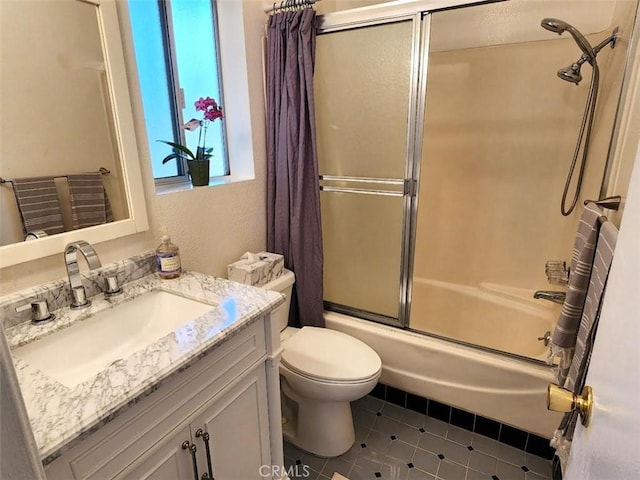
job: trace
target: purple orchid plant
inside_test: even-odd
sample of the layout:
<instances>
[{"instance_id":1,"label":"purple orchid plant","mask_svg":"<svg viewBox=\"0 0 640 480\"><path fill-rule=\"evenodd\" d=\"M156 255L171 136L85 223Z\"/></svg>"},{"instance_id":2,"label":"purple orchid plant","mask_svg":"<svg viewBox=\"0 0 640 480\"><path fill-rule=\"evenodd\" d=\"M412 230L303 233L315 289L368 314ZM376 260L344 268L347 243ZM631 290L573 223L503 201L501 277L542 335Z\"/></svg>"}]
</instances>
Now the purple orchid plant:
<instances>
[{"instance_id":1,"label":"purple orchid plant","mask_svg":"<svg viewBox=\"0 0 640 480\"><path fill-rule=\"evenodd\" d=\"M185 159L195 161L204 161L209 160L212 155L213 148L206 148L205 144L206 140L206 134L209 123L223 117L222 109L213 98L209 97L205 98L201 97L194 103L196 111L203 112L203 120L191 119L182 126L186 130L193 131L200 128L198 143L195 155L187 146L174 142L159 140L160 142L168 144L178 151L166 156L162 161L163 164L173 159Z\"/></svg>"}]
</instances>

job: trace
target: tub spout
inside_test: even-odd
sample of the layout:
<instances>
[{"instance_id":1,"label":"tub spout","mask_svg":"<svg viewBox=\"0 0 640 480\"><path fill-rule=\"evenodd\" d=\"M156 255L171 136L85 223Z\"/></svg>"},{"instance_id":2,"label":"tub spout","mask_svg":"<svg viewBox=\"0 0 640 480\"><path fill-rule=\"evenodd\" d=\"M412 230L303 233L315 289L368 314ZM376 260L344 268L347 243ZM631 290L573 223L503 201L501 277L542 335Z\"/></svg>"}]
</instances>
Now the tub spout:
<instances>
[{"instance_id":1,"label":"tub spout","mask_svg":"<svg viewBox=\"0 0 640 480\"><path fill-rule=\"evenodd\" d=\"M547 300L559 304L563 304L566 297L566 293L561 291L536 291L533 296L533 298Z\"/></svg>"}]
</instances>

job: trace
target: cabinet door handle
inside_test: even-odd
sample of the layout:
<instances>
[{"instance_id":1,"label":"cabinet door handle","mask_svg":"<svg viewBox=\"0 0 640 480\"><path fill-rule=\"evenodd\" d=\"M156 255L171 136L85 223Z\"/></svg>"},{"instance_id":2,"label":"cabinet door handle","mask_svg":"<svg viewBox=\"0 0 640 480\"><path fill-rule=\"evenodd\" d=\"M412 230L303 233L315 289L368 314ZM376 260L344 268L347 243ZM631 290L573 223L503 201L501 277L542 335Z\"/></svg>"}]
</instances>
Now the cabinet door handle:
<instances>
[{"instance_id":1,"label":"cabinet door handle","mask_svg":"<svg viewBox=\"0 0 640 480\"><path fill-rule=\"evenodd\" d=\"M182 444L182 449L189 450L192 457L192 465L194 473L194 480L200 480L199 477L196 456L197 448L195 444L193 444L188 441L184 441Z\"/></svg>"},{"instance_id":2,"label":"cabinet door handle","mask_svg":"<svg viewBox=\"0 0 640 480\"><path fill-rule=\"evenodd\" d=\"M210 445L209 441L211 436L207 433L209 432L205 432L201 429L199 429L195 432L195 436L202 439L205 445L206 454L208 471L209 475L207 479L202 480L214 480L212 468L211 454L210 449Z\"/></svg>"}]
</instances>

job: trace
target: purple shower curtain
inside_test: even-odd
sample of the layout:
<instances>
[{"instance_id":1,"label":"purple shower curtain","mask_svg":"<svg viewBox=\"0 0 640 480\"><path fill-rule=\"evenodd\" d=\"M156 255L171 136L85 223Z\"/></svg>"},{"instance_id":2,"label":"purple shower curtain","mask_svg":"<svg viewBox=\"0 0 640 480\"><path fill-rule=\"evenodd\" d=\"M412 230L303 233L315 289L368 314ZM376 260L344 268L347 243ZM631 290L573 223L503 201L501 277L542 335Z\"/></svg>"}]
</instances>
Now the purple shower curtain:
<instances>
[{"instance_id":1,"label":"purple shower curtain","mask_svg":"<svg viewBox=\"0 0 640 480\"><path fill-rule=\"evenodd\" d=\"M267 35L267 195L267 246L269 251L284 254L286 268L295 272L296 280L292 297L289 321L291 325L324 326L323 311L323 260L314 111L313 76L315 53L315 11L309 8L299 11L277 13L269 17Z\"/></svg>"}]
</instances>

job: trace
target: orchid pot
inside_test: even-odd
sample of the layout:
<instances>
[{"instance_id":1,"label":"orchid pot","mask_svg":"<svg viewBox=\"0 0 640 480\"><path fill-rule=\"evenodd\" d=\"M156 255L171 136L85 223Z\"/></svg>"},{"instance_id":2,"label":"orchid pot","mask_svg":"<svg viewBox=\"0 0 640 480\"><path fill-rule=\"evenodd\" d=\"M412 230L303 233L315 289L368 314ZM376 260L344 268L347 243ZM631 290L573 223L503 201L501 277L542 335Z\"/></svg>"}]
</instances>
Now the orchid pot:
<instances>
[{"instance_id":1,"label":"orchid pot","mask_svg":"<svg viewBox=\"0 0 640 480\"><path fill-rule=\"evenodd\" d=\"M193 186L205 186L209 184L210 159L212 155L213 148L206 148L205 144L206 140L206 133L208 125L215 120L223 117L222 110L217 104L215 100L209 97L201 98L195 102L196 111L203 111L203 120L191 119L182 126L186 130L192 131L200 128L200 132L198 140L198 144L195 155L187 146L174 142L159 140L161 142L168 144L174 148L174 152L165 157L162 161L163 164L173 159L182 159L186 160L189 175Z\"/></svg>"}]
</instances>

